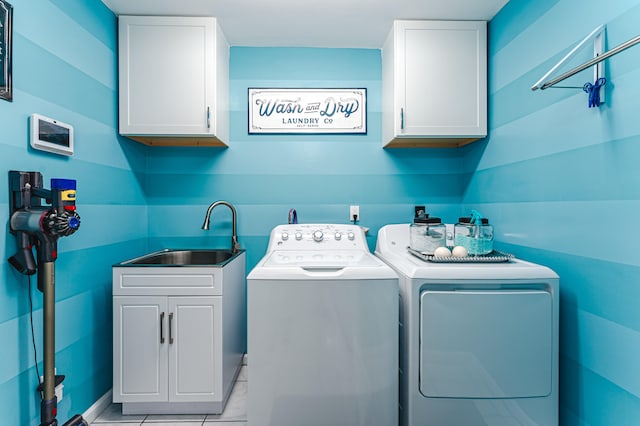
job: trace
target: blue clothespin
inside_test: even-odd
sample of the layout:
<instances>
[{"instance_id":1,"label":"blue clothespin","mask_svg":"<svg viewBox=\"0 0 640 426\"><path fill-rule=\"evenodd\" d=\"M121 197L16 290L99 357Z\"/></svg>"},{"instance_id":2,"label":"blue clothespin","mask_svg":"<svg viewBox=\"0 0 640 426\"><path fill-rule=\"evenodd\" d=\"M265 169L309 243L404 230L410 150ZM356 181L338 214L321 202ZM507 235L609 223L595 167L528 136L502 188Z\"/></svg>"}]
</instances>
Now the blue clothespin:
<instances>
[{"instance_id":1,"label":"blue clothespin","mask_svg":"<svg viewBox=\"0 0 640 426\"><path fill-rule=\"evenodd\" d=\"M589 95L588 100L588 104L589 108L594 107L600 107L600 88L606 84L606 79L602 77L596 80L594 84L588 82L583 86L583 90Z\"/></svg>"}]
</instances>

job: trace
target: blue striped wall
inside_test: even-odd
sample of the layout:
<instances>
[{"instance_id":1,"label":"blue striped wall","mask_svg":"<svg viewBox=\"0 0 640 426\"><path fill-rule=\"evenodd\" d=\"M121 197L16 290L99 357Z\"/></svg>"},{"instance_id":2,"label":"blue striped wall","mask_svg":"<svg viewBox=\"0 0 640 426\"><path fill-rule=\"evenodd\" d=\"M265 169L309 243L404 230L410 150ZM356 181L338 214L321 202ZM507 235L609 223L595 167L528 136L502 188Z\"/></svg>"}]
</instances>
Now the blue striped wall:
<instances>
[{"instance_id":1,"label":"blue striped wall","mask_svg":"<svg viewBox=\"0 0 640 426\"><path fill-rule=\"evenodd\" d=\"M479 209L495 223L500 247L524 258L546 264L558 272L561 278L561 425L640 425L640 311L637 306L640 299L640 240L633 224L640 207L640 119L640 47L636 46L606 61L607 69L606 104L598 108L587 108L587 95L578 89L550 89L533 92L529 89L541 76L585 36L600 24L607 24L607 47L611 48L640 34L640 4L635 0L617 0L605 4L576 0L512 0L489 24L489 88L490 136L486 141L475 145L469 153L477 163L476 170L463 193L463 205ZM586 71L562 84L581 86L592 77L592 71ZM563 72L587 59L592 52L592 44L566 67L558 72Z\"/></svg>"},{"instance_id":2,"label":"blue striped wall","mask_svg":"<svg viewBox=\"0 0 640 426\"><path fill-rule=\"evenodd\" d=\"M598 109L587 109L586 95L578 90L552 89L533 93L529 87L586 34L602 22L608 24L608 48L637 35L640 10L636 0L617 0L603 7L574 0L511 0L489 25L489 139L458 149L381 149L381 65L380 50L232 47L230 69L230 148L148 148L117 136L116 19L101 3L78 0L14 0L14 103L0 101L0 159L5 171L0 174L0 187L7 187L7 170L40 170L46 178L65 177L78 179L78 206L83 225L77 234L60 240L57 267L57 368L67 376L59 418L64 420L88 407L111 387L111 264L147 250L163 247L228 246L231 216L225 211L215 211L210 232L199 229L208 203L223 198L238 208L240 242L248 251L248 270L262 257L271 227L286 221L289 208L296 208L301 222L347 222L349 204L360 204L363 225L371 228L369 243L372 248L381 225L410 221L413 204L426 204L431 213L451 222L470 208L478 208L495 223L499 247L524 258L551 266L561 275L561 420L563 425L640 424L640 376L635 358L640 346L640 317L636 308L639 244L633 229L634 215L639 209L640 174L635 166L640 153L639 91L640 87L640 47L635 47L607 61L607 103ZM247 130L247 89L251 87L366 87L368 96L367 135L248 135ZM0 424L38 424L39 409L35 387L34 356L30 341L27 279L1 263L0 307ZM35 151L27 146L27 117L34 111L75 125L77 152L71 159ZM41 295L33 288L36 338L42 333ZM14 239L4 227L3 258L13 255ZM7 198L0 200L0 220L8 222ZM589 73L584 73L571 81L581 86ZM37 342L39 368L43 345ZM576 64L589 55L581 51Z\"/></svg>"},{"instance_id":3,"label":"blue striped wall","mask_svg":"<svg viewBox=\"0 0 640 426\"><path fill-rule=\"evenodd\" d=\"M229 245L230 215L228 211L214 211L212 228L207 233L200 228L207 206L215 200L224 199L234 204L238 211L238 229L241 245L248 250L248 269L252 268L265 252L269 233L275 225L286 222L289 209L296 208L301 223L347 223L350 204L360 205L361 225L371 228L368 242L373 250L376 232L383 224L406 222L412 219L414 204L426 204L431 213L450 221L459 216L462 190L470 177L474 165L466 160L467 150L436 149L428 150L405 149L383 150L381 138L381 52L374 49L264 48L232 47L230 54L230 137L228 148L155 148L148 153L146 196L149 203L149 230L151 244L157 247L172 245L214 245L225 247ZM249 87L367 88L367 135L248 135L248 91Z\"/></svg>"},{"instance_id":4,"label":"blue striped wall","mask_svg":"<svg viewBox=\"0 0 640 426\"><path fill-rule=\"evenodd\" d=\"M145 147L117 137L116 18L100 1L66 0L9 0L14 7L13 62L14 102L0 101L0 193L0 221L7 225L9 216L7 190L9 169L42 171L47 188L50 177L65 177L77 180L78 208L83 223L77 233L58 242L59 258L56 264L56 364L59 374L65 374L64 397L58 406L61 424L76 413L81 413L111 388L112 366L111 345L111 264L146 250L147 223L145 193L143 192ZM0 425L39 425L39 398L36 392L37 381L29 321L28 278L19 274L3 261L0 268ZM38 113L72 124L75 128L76 153L71 158L35 151L28 147L28 115ZM35 277L32 290L38 367L42 375L42 297L35 287ZM3 225L0 258L5 259L14 254L15 239Z\"/></svg>"}]
</instances>

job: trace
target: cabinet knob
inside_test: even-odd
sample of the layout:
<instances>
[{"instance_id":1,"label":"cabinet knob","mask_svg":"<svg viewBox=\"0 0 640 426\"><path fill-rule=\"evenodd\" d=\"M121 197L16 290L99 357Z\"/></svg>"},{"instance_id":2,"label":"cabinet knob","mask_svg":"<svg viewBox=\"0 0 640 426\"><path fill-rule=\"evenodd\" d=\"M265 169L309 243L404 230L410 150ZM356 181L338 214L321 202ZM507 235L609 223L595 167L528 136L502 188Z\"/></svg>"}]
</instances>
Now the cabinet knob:
<instances>
[{"instance_id":1,"label":"cabinet knob","mask_svg":"<svg viewBox=\"0 0 640 426\"><path fill-rule=\"evenodd\" d=\"M207 106L206 118L207 122L207 129L210 129L210 106Z\"/></svg>"},{"instance_id":2,"label":"cabinet knob","mask_svg":"<svg viewBox=\"0 0 640 426\"><path fill-rule=\"evenodd\" d=\"M400 126L401 130L404 130L404 109L405 108L401 107L400 112Z\"/></svg>"}]
</instances>

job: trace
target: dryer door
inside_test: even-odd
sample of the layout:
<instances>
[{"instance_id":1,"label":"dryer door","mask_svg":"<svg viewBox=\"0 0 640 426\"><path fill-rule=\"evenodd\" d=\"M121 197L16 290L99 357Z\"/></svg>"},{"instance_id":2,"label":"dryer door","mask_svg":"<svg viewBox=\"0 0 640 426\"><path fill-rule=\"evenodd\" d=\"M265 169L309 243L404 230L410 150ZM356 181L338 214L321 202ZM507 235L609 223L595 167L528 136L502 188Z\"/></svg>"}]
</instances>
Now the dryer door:
<instances>
[{"instance_id":1,"label":"dryer door","mask_svg":"<svg viewBox=\"0 0 640 426\"><path fill-rule=\"evenodd\" d=\"M433 291L428 290L421 292L420 323L420 391L426 397L475 398L496 398L539 397L548 395L552 389L552 346L553 342L552 317L552 297L550 293L540 290Z\"/></svg>"}]
</instances>

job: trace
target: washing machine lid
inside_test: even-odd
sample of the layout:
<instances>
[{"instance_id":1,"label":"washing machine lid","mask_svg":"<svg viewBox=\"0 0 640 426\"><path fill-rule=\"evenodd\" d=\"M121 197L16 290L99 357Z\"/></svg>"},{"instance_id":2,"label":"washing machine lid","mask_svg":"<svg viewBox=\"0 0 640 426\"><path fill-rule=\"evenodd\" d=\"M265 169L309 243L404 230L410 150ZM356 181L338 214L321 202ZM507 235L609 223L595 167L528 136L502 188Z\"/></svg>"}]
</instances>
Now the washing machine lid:
<instances>
[{"instance_id":1,"label":"washing machine lid","mask_svg":"<svg viewBox=\"0 0 640 426\"><path fill-rule=\"evenodd\" d=\"M333 224L287 224L277 226L272 230L266 254L248 275L247 279L268 279L289 280L313 278L318 279L393 279L397 282L398 276L392 269L369 251L364 230L357 225Z\"/></svg>"},{"instance_id":2,"label":"washing machine lid","mask_svg":"<svg viewBox=\"0 0 640 426\"><path fill-rule=\"evenodd\" d=\"M368 252L359 250L331 251L276 251L267 254L248 275L248 279L271 279L286 280L309 279L386 279L393 280L397 283L398 277L394 270L372 254Z\"/></svg>"},{"instance_id":3,"label":"washing machine lid","mask_svg":"<svg viewBox=\"0 0 640 426\"><path fill-rule=\"evenodd\" d=\"M281 251L277 250L270 253L266 258L263 264L265 268L282 267L299 267L306 268L310 267L323 268L366 267L375 267L380 266L380 260L376 258L369 253L359 250L338 250L334 251L320 250L296 251Z\"/></svg>"}]
</instances>

